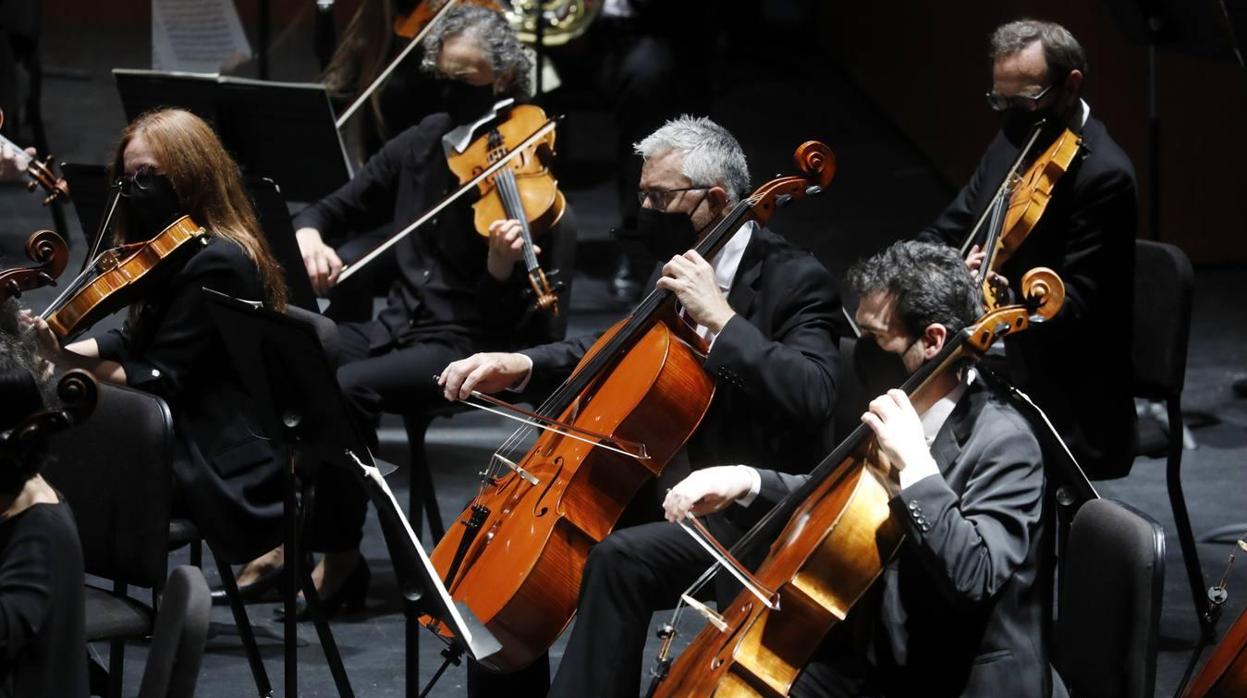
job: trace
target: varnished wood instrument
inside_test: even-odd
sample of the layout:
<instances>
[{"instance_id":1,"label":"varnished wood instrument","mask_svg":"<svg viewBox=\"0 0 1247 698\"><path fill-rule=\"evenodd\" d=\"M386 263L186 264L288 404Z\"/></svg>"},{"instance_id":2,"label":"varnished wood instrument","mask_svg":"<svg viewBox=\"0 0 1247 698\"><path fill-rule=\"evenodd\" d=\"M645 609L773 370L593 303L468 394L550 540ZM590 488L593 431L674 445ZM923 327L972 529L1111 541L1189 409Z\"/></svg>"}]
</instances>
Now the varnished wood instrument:
<instances>
[{"instance_id":1,"label":"varnished wood instrument","mask_svg":"<svg viewBox=\"0 0 1247 698\"><path fill-rule=\"evenodd\" d=\"M811 477L767 514L726 554L715 556L745 582L745 589L719 614L697 603L686 593L685 602L698 608L712 621L693 640L667 672L666 663L675 631L666 633L661 653L655 696L785 696L826 633L849 614L900 547L904 536L888 505L897 488L894 469L879 450L871 430L862 424L811 472ZM977 323L954 336L939 354L910 377L903 387L920 415L946 393L947 379L984 354L996 340L1054 316L1063 303L1064 287L1056 273L1041 268L1030 271L1021 282L1027 294L1027 303L988 311ZM753 575L736 562L770 540L770 552ZM701 526L699 540L707 535Z\"/></svg>"},{"instance_id":2,"label":"varnished wood instrument","mask_svg":"<svg viewBox=\"0 0 1247 698\"><path fill-rule=\"evenodd\" d=\"M655 288L630 315L607 330L588 351L571 376L536 412L537 421L559 426L542 432L531 447L524 448L532 429L519 431L500 448L484 474L479 492L430 556L453 598L466 605L500 642L503 650L486 660L490 667L504 671L518 669L545 653L575 613L584 564L591 547L610 533L622 511L643 483L659 474L698 426L713 396L714 382L702 367L707 346L676 313L674 294ZM749 219L764 223L778 205L822 191L835 175L834 156L824 144L810 141L797 148L795 160L801 175L774 179L737 204L697 245L697 252L710 259ZM449 632L434 619L422 621L440 633Z\"/></svg>"},{"instance_id":3,"label":"varnished wood instrument","mask_svg":"<svg viewBox=\"0 0 1247 698\"><path fill-rule=\"evenodd\" d=\"M40 316L59 337L68 339L87 329L101 319L132 303L142 295L147 284L156 277L161 266L183 256L206 241L206 231L184 214L150 240L120 246L100 253L88 266Z\"/></svg>"}]
</instances>

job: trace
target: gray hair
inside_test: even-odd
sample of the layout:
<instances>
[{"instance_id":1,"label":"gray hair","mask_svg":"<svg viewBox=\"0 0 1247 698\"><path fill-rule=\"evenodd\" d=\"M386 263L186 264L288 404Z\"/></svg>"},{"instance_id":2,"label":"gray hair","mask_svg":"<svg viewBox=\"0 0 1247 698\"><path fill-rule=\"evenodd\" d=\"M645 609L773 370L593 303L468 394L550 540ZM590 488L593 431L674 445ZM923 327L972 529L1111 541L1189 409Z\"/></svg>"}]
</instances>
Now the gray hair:
<instances>
[{"instance_id":1,"label":"gray hair","mask_svg":"<svg viewBox=\"0 0 1247 698\"><path fill-rule=\"evenodd\" d=\"M954 333L976 322L981 312L981 291L956 249L945 245L914 241L900 241L873 256L854 265L847 274L848 284L861 298L883 290L896 299L895 309L911 338L918 338L930 324L939 323Z\"/></svg>"},{"instance_id":2,"label":"gray hair","mask_svg":"<svg viewBox=\"0 0 1247 698\"><path fill-rule=\"evenodd\" d=\"M446 15L432 27L423 41L424 53L421 66L427 73L438 74L437 63L443 44L447 39L463 35L474 40L488 56L496 78L494 93L515 92L525 96L531 94L530 75L531 61L521 45L512 27L500 13L477 5L462 4L448 11Z\"/></svg>"},{"instance_id":3,"label":"gray hair","mask_svg":"<svg viewBox=\"0 0 1247 698\"><path fill-rule=\"evenodd\" d=\"M634 145L634 152L647 160L672 150L683 152L682 172L695 186L721 186L727 191L728 205L733 205L747 194L750 181L747 162L740 144L730 132L708 118L684 115L669 121L653 133Z\"/></svg>"},{"instance_id":4,"label":"gray hair","mask_svg":"<svg viewBox=\"0 0 1247 698\"><path fill-rule=\"evenodd\" d=\"M990 55L993 62L1002 58L1014 55L1030 46L1034 41L1040 41L1043 47L1049 78L1053 84L1060 84L1074 69L1086 74L1087 70L1086 54L1083 48L1070 32L1060 25L1052 22L1030 19L1022 19L999 26L992 34L990 42Z\"/></svg>"}]
</instances>

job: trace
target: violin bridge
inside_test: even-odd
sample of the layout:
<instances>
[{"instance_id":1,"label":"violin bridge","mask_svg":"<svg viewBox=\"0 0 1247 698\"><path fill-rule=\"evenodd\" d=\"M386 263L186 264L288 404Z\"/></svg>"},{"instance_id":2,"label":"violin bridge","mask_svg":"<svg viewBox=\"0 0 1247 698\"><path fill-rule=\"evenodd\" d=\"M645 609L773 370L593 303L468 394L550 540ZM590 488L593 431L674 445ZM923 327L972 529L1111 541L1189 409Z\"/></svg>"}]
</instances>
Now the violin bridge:
<instances>
[{"instance_id":1,"label":"violin bridge","mask_svg":"<svg viewBox=\"0 0 1247 698\"><path fill-rule=\"evenodd\" d=\"M534 486L539 486L540 482L538 478L517 464L495 452L493 456L494 461L502 464L514 471L522 478L530 484Z\"/></svg>"},{"instance_id":2,"label":"violin bridge","mask_svg":"<svg viewBox=\"0 0 1247 698\"><path fill-rule=\"evenodd\" d=\"M719 613L687 594L682 594L682 599L689 607L694 609L705 618L707 622L714 626L719 632L726 632L728 628L727 624L724 619Z\"/></svg>"}]
</instances>

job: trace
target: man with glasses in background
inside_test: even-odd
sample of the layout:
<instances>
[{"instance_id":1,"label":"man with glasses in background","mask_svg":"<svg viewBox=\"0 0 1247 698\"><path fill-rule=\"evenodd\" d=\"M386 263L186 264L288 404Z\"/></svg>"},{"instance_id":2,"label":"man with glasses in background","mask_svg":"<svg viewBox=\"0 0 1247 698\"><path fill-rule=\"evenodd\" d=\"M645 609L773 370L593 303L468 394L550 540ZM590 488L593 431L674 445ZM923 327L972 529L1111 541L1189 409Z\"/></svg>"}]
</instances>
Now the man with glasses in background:
<instances>
[{"instance_id":1,"label":"man with glasses in background","mask_svg":"<svg viewBox=\"0 0 1247 698\"><path fill-rule=\"evenodd\" d=\"M1001 127L968 183L947 208L917 239L961 246L989 206L1032 133L1039 133L1022 166L1022 172L1068 128L1082 139L1078 155L1056 185L1046 210L1025 241L999 269L999 283L1016 288L1023 272L1038 265L1053 268L1064 279L1067 295L1063 309L1053 321L1005 341L1009 377L1044 409L1085 470L1094 478L1125 476L1133 460L1134 409L1130 385L1134 250L1137 221L1137 196L1134 166L1081 96L1087 71L1085 51L1069 31L1054 23L1025 19L999 26L991 36L992 88L987 95L988 105L1001 116ZM983 224L968 251L966 262L975 271L983 262L987 223Z\"/></svg>"}]
</instances>

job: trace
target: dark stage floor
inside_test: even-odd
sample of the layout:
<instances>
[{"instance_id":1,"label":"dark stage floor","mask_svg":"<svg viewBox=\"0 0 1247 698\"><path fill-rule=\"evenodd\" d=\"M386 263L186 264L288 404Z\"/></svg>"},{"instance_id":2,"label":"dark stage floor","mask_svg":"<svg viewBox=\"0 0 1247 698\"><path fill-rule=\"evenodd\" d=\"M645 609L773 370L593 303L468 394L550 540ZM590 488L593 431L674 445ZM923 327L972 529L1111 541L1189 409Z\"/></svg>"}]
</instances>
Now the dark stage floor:
<instances>
[{"instance_id":1,"label":"dark stage floor","mask_svg":"<svg viewBox=\"0 0 1247 698\"><path fill-rule=\"evenodd\" d=\"M838 154L841 172L825 196L779 212L772 227L814 249L837 275L856 258L915 231L938 211L952 193L917 152L831 67L816 61L781 66L735 57L721 62L713 115L739 136L749 154L756 184L775 172L788 172L791 149L807 138L824 139ZM1197 535L1236 521L1247 521L1247 400L1233 398L1229 382L1247 372L1247 314L1239 300L1247 273L1241 268L1199 268L1184 407L1190 415L1196 448L1184 453L1184 480ZM103 162L124 122L108 68L147 66L146 38L51 25L45 38L45 111L53 151L62 161ZM335 621L332 626L357 695L403 696L403 622L397 606L394 577L372 513L364 549L375 576L366 612ZM1172 696L1198 632L1166 496L1163 461L1140 460L1128 479L1098 484L1102 495L1128 502L1161 522L1167 533L1166 584L1157 695ZM568 182L568 194L581 224L582 236L569 333L581 333L605 326L624 310L605 293L609 227L615 223L613 188L608 181ZM427 435L443 517L450 518L475 489L474 474L511 429L491 415L466 414L436 422ZM204 697L253 695L248 671L226 608L214 609L215 632L205 658L198 691ZM0 250L6 263L16 262L25 235L50 223L35 197L14 186L0 188ZM565 155L586 171L610 171L609 155L595 136L612 125L608 114L576 113L580 125L562 145ZM335 694L312 627L301 628L301 692L308 697ZM306 36L281 33L276 78L308 80L313 76ZM280 626L272 619L273 603L250 607L260 631L268 670L282 696ZM1247 566L1239 565L1232 575L1224 628L1247 604ZM406 463L406 443L398 420L385 422L382 456L400 464ZM1210 584L1222 574L1230 544L1202 543L1199 550ZM147 650L138 643L127 652L126 694L135 695ZM430 695L454 696L463 694L464 670L452 667ZM426 679L439 661L436 641L422 641L421 670ZM76 219L71 222L76 267L84 247ZM400 501L407 501L406 473L401 470L392 479ZM28 306L40 310L52 294L45 291L27 295ZM170 564L185 563L185 553L176 553ZM557 663L562 642L551 653Z\"/></svg>"}]
</instances>

